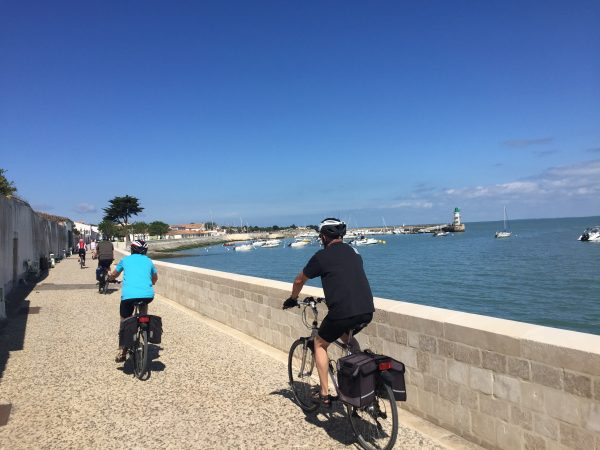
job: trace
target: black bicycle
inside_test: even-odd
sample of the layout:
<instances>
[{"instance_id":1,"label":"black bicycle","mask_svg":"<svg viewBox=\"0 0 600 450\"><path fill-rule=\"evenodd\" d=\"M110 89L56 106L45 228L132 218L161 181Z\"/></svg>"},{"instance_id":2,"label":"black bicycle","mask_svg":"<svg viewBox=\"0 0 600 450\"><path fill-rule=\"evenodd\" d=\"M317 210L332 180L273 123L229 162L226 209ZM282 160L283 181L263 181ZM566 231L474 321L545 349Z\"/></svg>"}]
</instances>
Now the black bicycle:
<instances>
[{"instance_id":1,"label":"black bicycle","mask_svg":"<svg viewBox=\"0 0 600 450\"><path fill-rule=\"evenodd\" d=\"M109 283L108 276L108 268L102 266L102 270L99 276L98 286L99 292L99 293L103 294L107 294L108 292L108 287Z\"/></svg>"},{"instance_id":2,"label":"black bicycle","mask_svg":"<svg viewBox=\"0 0 600 450\"><path fill-rule=\"evenodd\" d=\"M134 369L134 375L141 380L149 378L148 363L148 350L149 346L148 337L150 318L147 314L141 314L140 308L147 303L140 301L134 303L134 312L133 317L136 317L137 329L134 340L133 347L127 349L132 358Z\"/></svg>"},{"instance_id":3,"label":"black bicycle","mask_svg":"<svg viewBox=\"0 0 600 450\"><path fill-rule=\"evenodd\" d=\"M396 402L392 388L383 375L386 367L378 367L382 373L376 377L374 400L364 407L356 407L344 402L340 398L336 372L336 360L329 359L329 374L338 395L332 400L338 400L343 402L353 431L361 447L370 450L381 449L388 450L392 448L396 442L398 430L398 415ZM308 412L313 412L317 410L319 405L315 398L319 391L319 382L314 353L314 339L317 335L318 329L318 314L317 305L326 299L308 297L298 303L303 307L302 318L304 325L311 330L310 336L297 339L291 346L288 358L288 373L290 386L297 402L302 409ZM331 343L341 351L341 357L353 353L348 345L339 340ZM307 316L307 311L312 311L313 317L311 324ZM349 339L348 343L352 341L352 330L348 330Z\"/></svg>"}]
</instances>

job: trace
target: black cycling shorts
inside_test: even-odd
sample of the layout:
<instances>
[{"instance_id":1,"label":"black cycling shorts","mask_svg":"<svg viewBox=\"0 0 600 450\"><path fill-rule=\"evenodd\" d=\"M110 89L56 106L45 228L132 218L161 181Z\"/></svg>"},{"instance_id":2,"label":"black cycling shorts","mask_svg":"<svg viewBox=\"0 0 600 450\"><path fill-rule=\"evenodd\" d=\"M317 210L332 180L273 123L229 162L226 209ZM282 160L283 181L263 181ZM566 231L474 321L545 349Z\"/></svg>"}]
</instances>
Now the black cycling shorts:
<instances>
[{"instance_id":1,"label":"black cycling shorts","mask_svg":"<svg viewBox=\"0 0 600 450\"><path fill-rule=\"evenodd\" d=\"M131 299L123 300L120 303L120 318L127 318L133 315L134 309L134 302L142 301L148 304L152 302L154 298L135 298Z\"/></svg>"},{"instance_id":2,"label":"black cycling shorts","mask_svg":"<svg viewBox=\"0 0 600 450\"><path fill-rule=\"evenodd\" d=\"M102 267L108 269L109 269L113 261L113 259L99 259L98 263L98 267Z\"/></svg>"},{"instance_id":3,"label":"black cycling shorts","mask_svg":"<svg viewBox=\"0 0 600 450\"><path fill-rule=\"evenodd\" d=\"M348 318L336 320L332 319L329 319L329 315L325 317L320 326L317 334L328 343L332 343L350 330L353 330L353 334L355 335L363 329L367 324L371 322L374 313L367 313ZM363 324L362 328L357 326Z\"/></svg>"},{"instance_id":4,"label":"black cycling shorts","mask_svg":"<svg viewBox=\"0 0 600 450\"><path fill-rule=\"evenodd\" d=\"M79 248L78 253L81 256L85 256L86 252L86 250L84 249L80 249Z\"/></svg>"}]
</instances>

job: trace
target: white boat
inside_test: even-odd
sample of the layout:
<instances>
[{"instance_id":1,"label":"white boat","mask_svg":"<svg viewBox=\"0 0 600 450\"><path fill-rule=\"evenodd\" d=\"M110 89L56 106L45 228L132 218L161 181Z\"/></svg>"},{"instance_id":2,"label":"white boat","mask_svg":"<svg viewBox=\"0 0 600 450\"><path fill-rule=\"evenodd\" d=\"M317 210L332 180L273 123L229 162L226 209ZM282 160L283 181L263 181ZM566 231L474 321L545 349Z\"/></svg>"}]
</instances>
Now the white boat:
<instances>
[{"instance_id":1,"label":"white boat","mask_svg":"<svg viewBox=\"0 0 600 450\"><path fill-rule=\"evenodd\" d=\"M316 231L312 230L311 231L307 231L299 234L295 236L295 239L302 239L306 238L310 239L319 237L318 236L318 234Z\"/></svg>"},{"instance_id":2,"label":"white boat","mask_svg":"<svg viewBox=\"0 0 600 450\"><path fill-rule=\"evenodd\" d=\"M578 239L578 240L583 241L600 242L600 226L593 226L595 227L586 228L586 229Z\"/></svg>"},{"instance_id":3,"label":"white boat","mask_svg":"<svg viewBox=\"0 0 600 450\"><path fill-rule=\"evenodd\" d=\"M498 238L507 238L511 236L511 232L509 230L508 232L507 224L507 220L506 207L504 207L504 226L503 231L498 231L495 233L495 237Z\"/></svg>"},{"instance_id":4,"label":"white boat","mask_svg":"<svg viewBox=\"0 0 600 450\"><path fill-rule=\"evenodd\" d=\"M351 244L357 246L363 246L379 244L385 244L385 241L372 238L368 238L362 237L363 238L359 238L352 241Z\"/></svg>"},{"instance_id":5,"label":"white boat","mask_svg":"<svg viewBox=\"0 0 600 450\"><path fill-rule=\"evenodd\" d=\"M289 246L293 248L300 248L308 245L312 242L310 240L306 239L300 239L302 240L297 240L291 243Z\"/></svg>"},{"instance_id":6,"label":"white boat","mask_svg":"<svg viewBox=\"0 0 600 450\"><path fill-rule=\"evenodd\" d=\"M254 247L250 244L242 244L244 245L239 245L234 247L234 250L240 252L253 250Z\"/></svg>"},{"instance_id":7,"label":"white boat","mask_svg":"<svg viewBox=\"0 0 600 450\"><path fill-rule=\"evenodd\" d=\"M259 240L252 243L252 246L256 248L257 247L261 247L265 245L266 241L264 240Z\"/></svg>"},{"instance_id":8,"label":"white boat","mask_svg":"<svg viewBox=\"0 0 600 450\"><path fill-rule=\"evenodd\" d=\"M448 235L449 233L450 232L442 231L435 231L432 236L435 237L443 237Z\"/></svg>"},{"instance_id":9,"label":"white boat","mask_svg":"<svg viewBox=\"0 0 600 450\"><path fill-rule=\"evenodd\" d=\"M271 239L269 240L268 240L260 247L265 248L271 248L279 246L281 244L281 240L277 239Z\"/></svg>"}]
</instances>

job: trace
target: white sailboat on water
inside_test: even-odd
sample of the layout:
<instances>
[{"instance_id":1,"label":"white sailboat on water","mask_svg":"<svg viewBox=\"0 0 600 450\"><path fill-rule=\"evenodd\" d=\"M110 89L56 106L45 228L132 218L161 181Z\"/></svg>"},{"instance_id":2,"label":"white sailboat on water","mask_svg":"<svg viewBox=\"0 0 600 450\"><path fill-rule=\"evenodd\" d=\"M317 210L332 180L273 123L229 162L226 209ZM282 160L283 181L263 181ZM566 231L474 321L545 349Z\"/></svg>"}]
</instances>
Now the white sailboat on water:
<instances>
[{"instance_id":1,"label":"white sailboat on water","mask_svg":"<svg viewBox=\"0 0 600 450\"><path fill-rule=\"evenodd\" d=\"M506 206L504 206L504 224L503 231L498 231L495 233L495 237L498 238L507 238L511 236L511 232L509 231L508 230L507 225L507 221Z\"/></svg>"}]
</instances>

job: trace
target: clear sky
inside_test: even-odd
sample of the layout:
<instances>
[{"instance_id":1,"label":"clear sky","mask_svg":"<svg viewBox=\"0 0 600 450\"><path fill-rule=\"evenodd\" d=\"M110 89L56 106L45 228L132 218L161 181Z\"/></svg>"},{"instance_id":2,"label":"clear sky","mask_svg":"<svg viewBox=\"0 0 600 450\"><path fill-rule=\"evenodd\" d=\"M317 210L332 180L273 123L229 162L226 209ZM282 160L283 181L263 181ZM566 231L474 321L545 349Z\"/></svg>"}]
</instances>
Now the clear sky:
<instances>
[{"instance_id":1,"label":"clear sky","mask_svg":"<svg viewBox=\"0 0 600 450\"><path fill-rule=\"evenodd\" d=\"M221 224L279 225L316 223L325 216L340 216L355 225L449 222L454 207L461 207L464 221L501 220L504 204L511 219L600 215L600 3L596 1L272 1L56 1L0 0L0 167L34 209L93 223L99 222L110 198L128 194L139 198L146 211L137 220L177 223L213 220Z\"/></svg>"}]
</instances>

